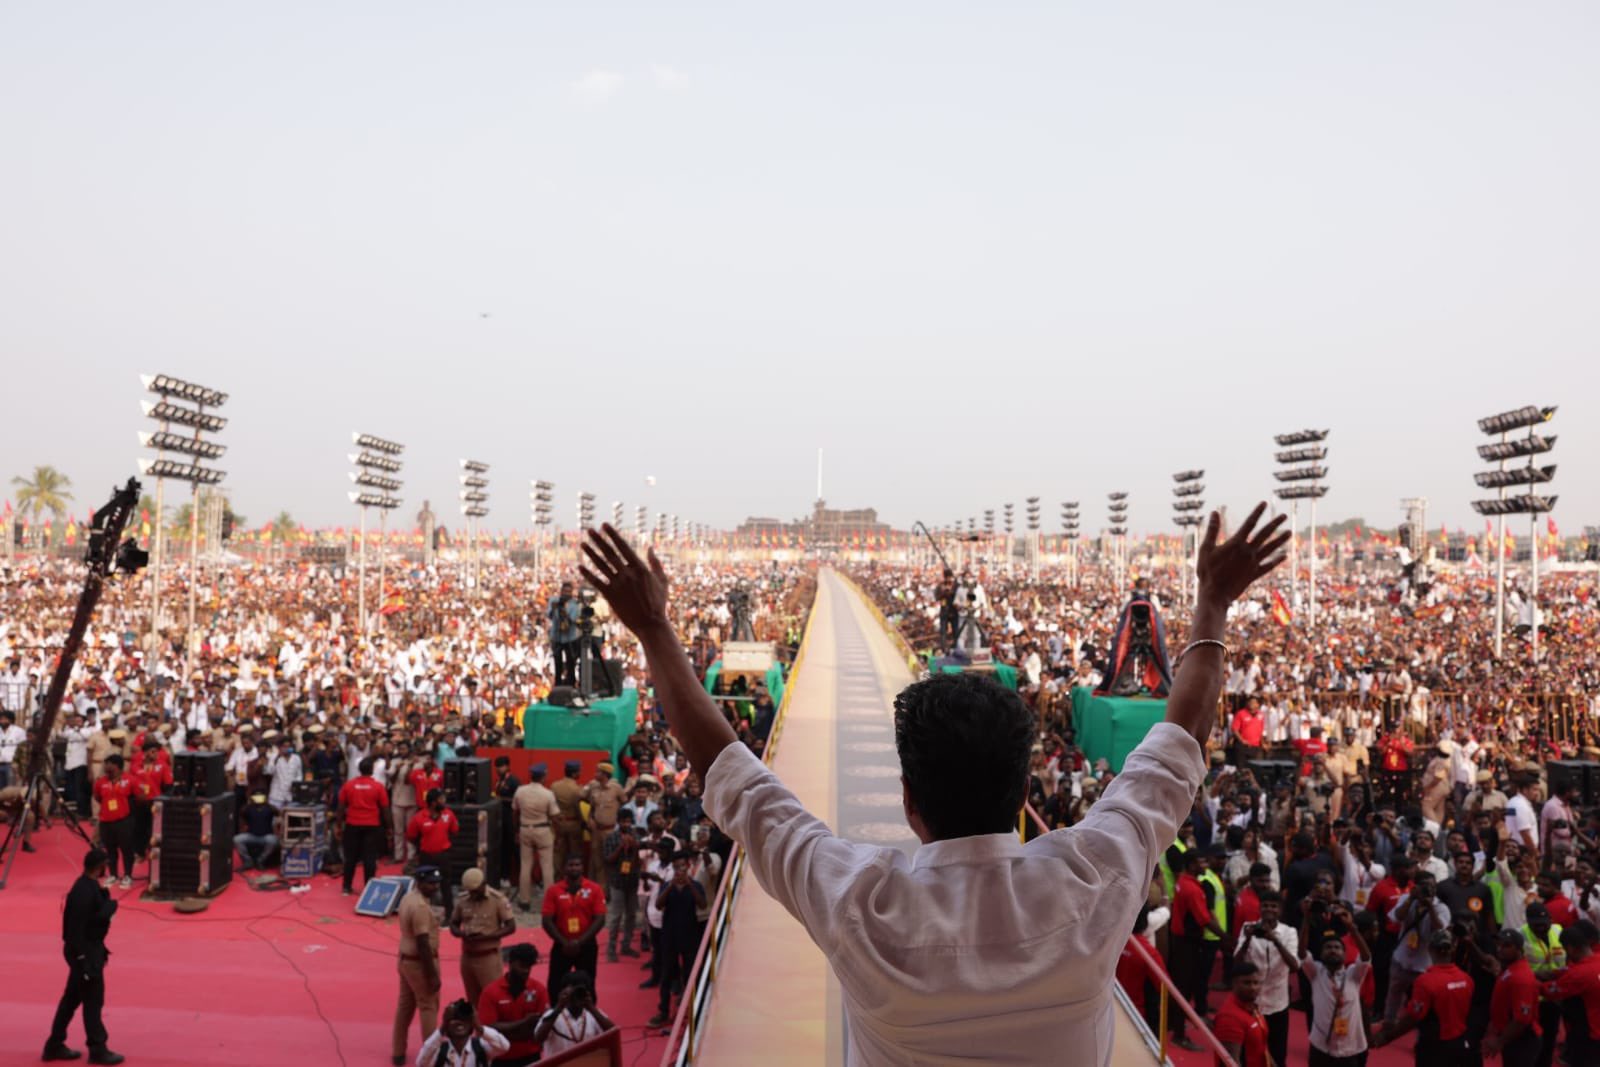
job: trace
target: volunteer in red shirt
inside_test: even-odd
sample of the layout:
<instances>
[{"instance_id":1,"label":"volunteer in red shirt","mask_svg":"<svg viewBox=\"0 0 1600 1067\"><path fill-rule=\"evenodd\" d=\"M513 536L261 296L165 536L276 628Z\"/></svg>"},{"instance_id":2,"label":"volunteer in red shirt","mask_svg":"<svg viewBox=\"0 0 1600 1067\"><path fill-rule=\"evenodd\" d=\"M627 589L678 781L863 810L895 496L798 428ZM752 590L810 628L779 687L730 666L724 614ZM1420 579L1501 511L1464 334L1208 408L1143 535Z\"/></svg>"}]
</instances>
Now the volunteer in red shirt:
<instances>
[{"instance_id":1,"label":"volunteer in red shirt","mask_svg":"<svg viewBox=\"0 0 1600 1067\"><path fill-rule=\"evenodd\" d=\"M1205 949L1204 934L1208 930L1222 937L1226 937L1211 912L1199 877L1205 861L1197 848L1179 854L1173 845L1167 852L1168 867L1182 871L1176 881L1172 904L1171 937L1169 941L1169 965L1174 983L1190 1004L1204 1004L1210 976L1204 972ZM1178 1012L1173 1025L1174 1043L1193 1051L1198 1048L1187 1038L1184 1013Z\"/></svg>"},{"instance_id":2,"label":"volunteer in red shirt","mask_svg":"<svg viewBox=\"0 0 1600 1067\"><path fill-rule=\"evenodd\" d=\"M571 971L581 970L592 976L596 973L598 954L598 933L605 923L606 903L604 892L598 884L584 877L585 859L582 855L568 856L564 868L565 879L546 889L542 907L543 929L553 940L546 986L553 996L559 997L562 982Z\"/></svg>"},{"instance_id":3,"label":"volunteer in red shirt","mask_svg":"<svg viewBox=\"0 0 1600 1067\"><path fill-rule=\"evenodd\" d=\"M1237 961L1233 967L1232 991L1224 1000L1216 1014L1212 1029L1215 1036L1239 1067L1264 1067L1272 1063L1268 1048L1268 1029L1266 1021L1256 1004L1262 986L1262 975L1256 965L1249 961ZM1219 1065L1223 1062L1218 1056L1214 1061Z\"/></svg>"},{"instance_id":4,"label":"volunteer in red shirt","mask_svg":"<svg viewBox=\"0 0 1600 1067\"><path fill-rule=\"evenodd\" d=\"M367 756L358 763L358 776L347 781L339 791L338 800L343 817L343 849L344 855L343 894L352 894L355 866L358 860L362 865L364 877L363 885L370 883L376 874L378 856L385 843L384 827L389 825L389 796L385 786L371 776L376 763L373 756Z\"/></svg>"},{"instance_id":5,"label":"volunteer in red shirt","mask_svg":"<svg viewBox=\"0 0 1600 1067\"><path fill-rule=\"evenodd\" d=\"M1149 939L1148 932L1151 908L1146 904L1137 915L1133 933L1122 952L1116 967L1116 978L1133 1004L1143 1015L1152 1033L1158 1033L1160 1029L1160 981L1165 973L1159 953ZM1138 941L1145 951L1141 954L1132 944Z\"/></svg>"},{"instance_id":6,"label":"volunteer in red shirt","mask_svg":"<svg viewBox=\"0 0 1600 1067\"><path fill-rule=\"evenodd\" d=\"M1322 727L1312 726L1309 732L1309 737L1296 740L1294 746L1301 757L1300 774L1302 778L1311 775L1316 755L1326 755L1328 750L1322 735Z\"/></svg>"},{"instance_id":7,"label":"volunteer in red shirt","mask_svg":"<svg viewBox=\"0 0 1600 1067\"><path fill-rule=\"evenodd\" d=\"M1600 1064L1600 956L1590 938L1593 934L1583 925L1563 930L1560 942L1568 957L1568 967L1554 980L1543 984L1542 993L1550 1001L1578 1000L1577 1010L1566 1009L1563 1014L1567 1024L1566 1061L1570 1064Z\"/></svg>"},{"instance_id":8,"label":"volunteer in red shirt","mask_svg":"<svg viewBox=\"0 0 1600 1067\"><path fill-rule=\"evenodd\" d=\"M1429 955L1432 965L1416 979L1404 1011L1395 1023L1385 1025L1373 1042L1373 1047L1379 1047L1414 1029L1420 1032L1415 1048L1416 1063L1424 1065L1470 1062L1467 1029L1473 994L1473 982L1468 975L1453 964L1455 942L1448 930L1439 930L1429 939Z\"/></svg>"},{"instance_id":9,"label":"volunteer in red shirt","mask_svg":"<svg viewBox=\"0 0 1600 1067\"><path fill-rule=\"evenodd\" d=\"M519 1067L536 1062L540 1058L541 1044L533 1038L538 1022L550 1004L546 987L531 976L531 968L537 963L538 951L533 944L521 943L509 948L507 974L486 987L480 996L477 1008L479 1022L498 1031L511 1042L510 1048L494 1060L495 1067Z\"/></svg>"},{"instance_id":10,"label":"volunteer in red shirt","mask_svg":"<svg viewBox=\"0 0 1600 1067\"><path fill-rule=\"evenodd\" d=\"M1495 981L1491 1002L1489 1024L1482 1050L1485 1057L1502 1056L1506 1067L1534 1067L1540 1056L1542 1031L1539 1022L1539 984L1524 956L1525 938L1519 930L1501 930L1496 939L1497 953L1502 969Z\"/></svg>"},{"instance_id":11,"label":"volunteer in red shirt","mask_svg":"<svg viewBox=\"0 0 1600 1067\"><path fill-rule=\"evenodd\" d=\"M94 784L94 795L100 806L99 835L102 847L108 857L108 885L117 878L119 856L121 860L120 888L130 888L135 849L135 826L132 816L132 795L136 783L123 773L124 761L120 755L114 753L106 757L102 776Z\"/></svg>"},{"instance_id":12,"label":"volunteer in red shirt","mask_svg":"<svg viewBox=\"0 0 1600 1067\"><path fill-rule=\"evenodd\" d=\"M1236 712L1231 720L1230 727L1237 746L1233 762L1235 767L1246 767L1247 761L1261 758L1264 727L1264 718L1247 703Z\"/></svg>"},{"instance_id":13,"label":"volunteer in red shirt","mask_svg":"<svg viewBox=\"0 0 1600 1067\"><path fill-rule=\"evenodd\" d=\"M422 746L426 751L423 762L410 773L408 780L414 790L414 794L420 801L428 795L430 791L443 788L443 771L435 762L430 743L425 741Z\"/></svg>"},{"instance_id":14,"label":"volunteer in red shirt","mask_svg":"<svg viewBox=\"0 0 1600 1067\"><path fill-rule=\"evenodd\" d=\"M420 865L437 866L443 875L443 902L448 916L453 908L451 859L450 852L452 840L461 827L454 812L445 805L443 789L435 788L424 794L425 805L414 814L405 831L406 837L417 847Z\"/></svg>"},{"instance_id":15,"label":"volunteer in red shirt","mask_svg":"<svg viewBox=\"0 0 1600 1067\"><path fill-rule=\"evenodd\" d=\"M142 859L148 854L153 828L153 801L173 783L170 754L153 736L147 736L140 751L135 754L132 767L128 775L133 784L134 847L136 855Z\"/></svg>"}]
</instances>

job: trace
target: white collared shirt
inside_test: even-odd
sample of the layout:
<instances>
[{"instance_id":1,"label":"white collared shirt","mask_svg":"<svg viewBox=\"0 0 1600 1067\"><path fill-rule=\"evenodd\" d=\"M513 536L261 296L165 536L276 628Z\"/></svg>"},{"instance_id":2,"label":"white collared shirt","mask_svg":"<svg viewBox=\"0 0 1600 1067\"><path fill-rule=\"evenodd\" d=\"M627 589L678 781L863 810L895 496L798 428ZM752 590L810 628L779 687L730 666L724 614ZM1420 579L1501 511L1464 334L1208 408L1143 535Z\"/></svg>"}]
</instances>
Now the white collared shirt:
<instances>
[{"instance_id":1,"label":"white collared shirt","mask_svg":"<svg viewBox=\"0 0 1600 1067\"><path fill-rule=\"evenodd\" d=\"M1290 959L1297 959L1299 946L1297 931L1279 922L1270 935L1260 931L1247 942L1241 935L1235 953L1236 958L1245 959L1256 965L1262 976L1262 984L1257 1005L1262 1014L1271 1015L1288 1009L1291 997L1290 980L1293 968L1269 941L1269 937L1287 950Z\"/></svg>"},{"instance_id":2,"label":"white collared shirt","mask_svg":"<svg viewBox=\"0 0 1600 1067\"><path fill-rule=\"evenodd\" d=\"M491 1067L491 1060L510 1049L510 1042L496 1029L485 1026L477 1039L486 1054L482 1060L476 1057L471 1039L457 1051L441 1028L435 1031L424 1043L415 1061L417 1067L480 1067ZM441 1050L445 1052L445 1058L440 1059Z\"/></svg>"},{"instance_id":3,"label":"white collared shirt","mask_svg":"<svg viewBox=\"0 0 1600 1067\"><path fill-rule=\"evenodd\" d=\"M840 982L848 1024L847 1064L1055 1062L1069 1048L1076 1063L1107 1064L1111 1058L1113 1029L1110 989L1118 957L1145 893L1158 856L1173 840L1205 772L1199 744L1176 724L1156 724L1082 822L1023 843L1011 832L926 843L909 859L899 849L848 842L810 814L768 768L741 743L725 746L706 775L705 806L718 825L746 847L751 868L763 888L799 920L826 955Z\"/></svg>"},{"instance_id":4,"label":"white collared shirt","mask_svg":"<svg viewBox=\"0 0 1600 1067\"><path fill-rule=\"evenodd\" d=\"M1310 1046L1335 1058L1353 1056L1368 1049L1360 996L1361 985L1370 969L1370 963L1359 961L1343 967L1331 974L1323 963L1306 955L1301 961L1301 970L1308 978L1312 999L1313 1023L1310 1036Z\"/></svg>"}]
</instances>

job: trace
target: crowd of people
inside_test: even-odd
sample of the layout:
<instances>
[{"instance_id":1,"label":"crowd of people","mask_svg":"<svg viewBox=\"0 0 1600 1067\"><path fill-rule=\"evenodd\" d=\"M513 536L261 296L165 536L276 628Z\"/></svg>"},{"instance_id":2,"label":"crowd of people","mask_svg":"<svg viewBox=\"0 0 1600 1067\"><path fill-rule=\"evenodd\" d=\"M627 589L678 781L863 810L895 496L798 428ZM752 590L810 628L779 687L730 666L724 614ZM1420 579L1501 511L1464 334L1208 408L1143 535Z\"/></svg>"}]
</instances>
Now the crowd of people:
<instances>
[{"instance_id":1,"label":"crowd of people","mask_svg":"<svg viewBox=\"0 0 1600 1067\"><path fill-rule=\"evenodd\" d=\"M1207 750L1211 768L1188 820L1157 870L1118 977L1157 1030L1158 972L1165 972L1239 1063L1290 1063L1290 1025L1304 1025L1312 1064L1364 1064L1368 1049L1415 1030L1418 1063L1474 1063L1496 1055L1513 1064L1600 1064L1600 780L1567 765L1600 759L1600 600L1593 570L1541 575L1542 628L1536 660L1514 577L1502 658L1493 656L1493 578L1467 571L1437 573L1423 586L1392 572L1319 575L1318 623L1307 627L1303 601L1274 584L1256 590L1233 610L1224 697ZM1000 566L955 574L870 566L854 575L917 653L942 654L970 611L997 660L1017 664L1019 690L1040 717L1028 794L1037 833L1078 823L1115 777L1108 759L1090 760L1076 743L1070 691L1108 680L1113 629L1134 588L1113 584L1103 571L1049 569L1036 580ZM1129 582L1158 606L1181 595L1177 569L1149 566ZM1184 1013L1173 1006L1167 1016L1174 1042L1195 1048ZM1170 646L1182 648L1184 611L1176 611Z\"/></svg>"},{"instance_id":2,"label":"crowd of people","mask_svg":"<svg viewBox=\"0 0 1600 1067\"><path fill-rule=\"evenodd\" d=\"M454 567L405 565L389 573L385 607L360 631L354 572L284 560L201 569L198 635L186 648L182 634L188 574L166 574L160 625L151 628L148 584L124 579L110 583L83 644L47 753L64 798L98 843L96 884L111 900L149 878L153 801L172 784L173 757L186 752L222 752L227 785L236 798L236 866L245 874L280 867L286 808L304 805L309 785L332 818L320 873L353 894L379 873L412 873L416 886L401 907L401 986L392 1054L402 1062L413 1015L435 1053L469 1009L478 1022L498 1018L510 1048L492 1050L496 1063L524 1063L612 1026L596 1000L601 948L608 966L637 961L641 987L660 990L653 1026L665 1025L692 963L732 845L704 815L700 782L666 725L636 640L613 620L603 599L583 598L571 578L506 563L485 567L475 588ZM639 693L638 721L625 746L584 776L577 762L535 763L519 778L503 753L494 761L493 792L504 801L496 887L480 869L450 870L452 843L462 830L442 791L445 764L478 753L522 747L525 709L575 681L576 641L593 641L603 658L622 661L623 684ZM60 811L20 812L28 743L83 584L82 564L21 557L0 568L0 770L5 816L31 830ZM792 657L816 584L805 568L682 562L672 619L703 675L730 636L729 591L744 590L756 636ZM724 706L746 744L759 751L776 710L770 692L741 680ZM442 928L461 940L463 1000L448 1007L439 1030L438 934ZM514 938L519 908L547 935ZM543 980L531 976L539 958L548 960Z\"/></svg>"}]
</instances>

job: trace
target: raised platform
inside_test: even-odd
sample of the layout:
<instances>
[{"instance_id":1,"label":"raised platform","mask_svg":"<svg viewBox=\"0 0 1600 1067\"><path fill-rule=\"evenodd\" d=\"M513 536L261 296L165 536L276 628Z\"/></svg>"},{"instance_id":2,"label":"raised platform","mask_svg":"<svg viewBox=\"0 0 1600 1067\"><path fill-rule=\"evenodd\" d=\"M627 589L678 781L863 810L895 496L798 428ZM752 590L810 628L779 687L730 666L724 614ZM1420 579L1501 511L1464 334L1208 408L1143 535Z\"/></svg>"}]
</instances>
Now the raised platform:
<instances>
[{"instance_id":1,"label":"raised platform","mask_svg":"<svg viewBox=\"0 0 1600 1067\"><path fill-rule=\"evenodd\" d=\"M112 1047L142 1067L185 1067L220 1064L274 1067L295 1063L344 1065L387 1064L396 990L397 920L355 916L356 897L342 897L338 880L318 875L307 893L255 890L238 877L198 915L178 915L169 904L143 899L145 865L140 863L134 889L112 891L121 904L109 937L106 1020ZM0 892L0 941L5 947L7 995L0 999L0 1064L36 1063L67 973L61 954L60 917L64 897L81 867L83 843L59 826L35 834L36 853L20 855L7 888ZM656 1010L655 990L639 991L640 959L607 964L602 953L598 976L600 1005L623 1028L624 1063L656 1064L666 1041L642 1025ZM458 942L445 934L442 1004L462 995ZM510 941L532 941L542 954L535 976L542 978L550 938L537 928L537 917L518 912L519 930ZM70 1029L70 1045L83 1048L81 1016ZM408 1048L413 1059L422 1043L414 1023ZM398 865L384 863L379 874L399 873Z\"/></svg>"}]
</instances>

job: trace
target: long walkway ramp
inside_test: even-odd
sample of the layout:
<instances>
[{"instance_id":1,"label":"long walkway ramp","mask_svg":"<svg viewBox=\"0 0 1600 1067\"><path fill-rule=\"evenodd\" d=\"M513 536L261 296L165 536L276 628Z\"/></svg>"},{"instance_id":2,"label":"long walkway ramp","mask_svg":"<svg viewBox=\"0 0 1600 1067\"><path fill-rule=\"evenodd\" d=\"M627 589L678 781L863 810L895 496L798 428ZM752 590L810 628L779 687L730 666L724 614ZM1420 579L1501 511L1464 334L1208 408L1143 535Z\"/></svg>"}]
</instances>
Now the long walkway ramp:
<instances>
[{"instance_id":1,"label":"long walkway ramp","mask_svg":"<svg viewBox=\"0 0 1600 1067\"><path fill-rule=\"evenodd\" d=\"M903 819L899 767L893 742L892 709L894 695L912 680L909 669L870 607L850 584L826 569L821 575L803 660L793 683L773 768L810 810L846 838L912 850L917 842ZM711 1067L751 1065L842 1065L845 1025L838 985L823 955L794 920L751 879L744 880L735 908L730 935L715 977L710 1010L694 1063ZM1156 1061L1127 1017L1119 1012L1116 1063L1149 1064Z\"/></svg>"}]
</instances>

